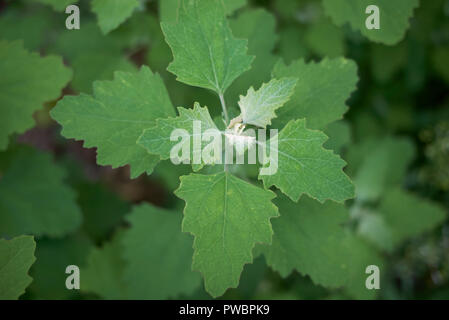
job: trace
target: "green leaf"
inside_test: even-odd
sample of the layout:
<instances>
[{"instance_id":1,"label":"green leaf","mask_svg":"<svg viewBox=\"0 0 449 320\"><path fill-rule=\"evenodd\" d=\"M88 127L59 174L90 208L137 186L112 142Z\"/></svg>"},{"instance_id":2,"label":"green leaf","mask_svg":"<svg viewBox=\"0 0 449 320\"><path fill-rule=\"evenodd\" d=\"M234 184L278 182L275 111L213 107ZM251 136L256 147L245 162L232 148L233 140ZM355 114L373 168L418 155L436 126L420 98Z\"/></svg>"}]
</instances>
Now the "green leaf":
<instances>
[{"instance_id":1,"label":"green leaf","mask_svg":"<svg viewBox=\"0 0 449 320\"><path fill-rule=\"evenodd\" d=\"M247 48L247 41L234 39L225 16L225 9L221 0L194 0L190 1L184 0L179 9L179 15L177 23L162 22L161 26L166 40L173 52L174 60L167 69L177 76L177 80L190 85L211 89L222 95L233 81L241 74L250 68L253 57L246 54Z\"/></svg>"},{"instance_id":2,"label":"green leaf","mask_svg":"<svg viewBox=\"0 0 449 320\"><path fill-rule=\"evenodd\" d=\"M92 11L96 14L98 19L98 23L103 33L106 34L115 29L127 19L130 17L135 9L140 6L139 0L93 0L91 3Z\"/></svg>"},{"instance_id":3,"label":"green leaf","mask_svg":"<svg viewBox=\"0 0 449 320\"><path fill-rule=\"evenodd\" d=\"M191 139L196 139L197 135L194 130L194 121L198 121L201 125L201 134L210 129L214 129L218 130L209 113L207 107L202 107L196 102L193 109L178 108L179 116L173 118L161 119L157 119L156 126L145 130L137 142L139 145L143 146L146 150L152 154L159 155L161 159L166 160L171 158L171 151L175 145L181 144L186 146L190 151L190 158L178 160L187 160L191 163L194 170L197 171L204 166L201 153L204 148L210 141L199 140L197 146L201 148L195 148L195 142L192 142ZM182 129L188 131L188 136L180 142L177 140L171 142L171 133L177 129ZM194 162L199 162L200 158L202 163L193 163L193 160L199 160Z\"/></svg>"},{"instance_id":4,"label":"green leaf","mask_svg":"<svg viewBox=\"0 0 449 320\"><path fill-rule=\"evenodd\" d=\"M407 138L386 137L372 142L368 141L370 148L366 153L366 147L354 147L360 150L363 161L358 170L354 180L358 199L362 201L373 201L378 199L385 191L389 187L397 185L401 183L404 177L408 166L415 156L415 148L412 142Z\"/></svg>"},{"instance_id":5,"label":"green leaf","mask_svg":"<svg viewBox=\"0 0 449 320\"><path fill-rule=\"evenodd\" d=\"M180 177L181 183L175 194L186 202L184 212L183 231L192 233L195 237L194 244L193 269L201 272L205 280L205 288L214 297L220 296L229 288L238 286L240 275L245 264L253 262L252 249L256 243L271 243L272 231L270 222L271 218L278 216L278 211L271 201L276 196L273 192L256 187L249 183L239 179L226 172L213 175L206 175L192 174Z\"/></svg>"},{"instance_id":6,"label":"green leaf","mask_svg":"<svg viewBox=\"0 0 449 320\"><path fill-rule=\"evenodd\" d=\"M330 138L323 144L326 149L334 150L335 152L340 154L343 148L350 144L352 140L351 131L351 127L349 123L345 120L341 120L332 123L327 126L325 130L325 134Z\"/></svg>"},{"instance_id":7,"label":"green leaf","mask_svg":"<svg viewBox=\"0 0 449 320\"><path fill-rule=\"evenodd\" d=\"M252 86L245 96L240 96L240 101L238 102L241 112L240 116L242 119L244 124L251 124L260 127L265 128L266 126L271 124L271 119L276 118L275 110L283 106L290 98L293 93L297 80L296 78L282 78L281 80L273 79L268 83L264 83L256 92Z\"/></svg>"},{"instance_id":8,"label":"green leaf","mask_svg":"<svg viewBox=\"0 0 449 320\"><path fill-rule=\"evenodd\" d=\"M419 235L434 228L443 222L447 216L447 210L432 202L426 200L397 188L388 190L382 200L379 210L384 218L392 233L393 246L397 246L403 241L411 237Z\"/></svg>"},{"instance_id":9,"label":"green leaf","mask_svg":"<svg viewBox=\"0 0 449 320\"><path fill-rule=\"evenodd\" d=\"M14 133L21 133L34 126L33 113L41 108L44 103L58 98L62 90L70 80L72 74L70 70L64 66L61 58L53 56L42 58L37 53L30 53L23 49L23 45L21 41L8 42L6 41L0 41L0 73L2 76L0 80L0 150L6 149L8 142L8 136Z\"/></svg>"},{"instance_id":10,"label":"green leaf","mask_svg":"<svg viewBox=\"0 0 449 320\"><path fill-rule=\"evenodd\" d=\"M288 66L281 62L277 63L273 71L273 76L277 78L286 77L294 77L298 78L294 93L290 100L278 112L278 117L273 120L273 127L281 128L290 120L295 119L306 118L309 127L319 129L336 120L341 119L343 115L348 109L345 102L356 88L356 84L358 80L357 73L357 66L353 61L342 58L328 59L327 58L318 63L313 62L305 63L303 59L297 60Z\"/></svg>"},{"instance_id":11,"label":"green leaf","mask_svg":"<svg viewBox=\"0 0 449 320\"><path fill-rule=\"evenodd\" d=\"M304 193L321 202L330 199L338 202L342 202L354 196L354 187L349 179L344 173L342 169L346 164L340 157L329 150L324 149L322 145L327 140L327 136L323 133L319 131L307 129L305 125L305 120L298 120L294 121L290 121L276 137L278 142L277 147L272 145L274 137L270 139L268 148L270 156L273 162L273 154L277 154L278 160L277 171L271 170L272 175L263 175L259 174L259 179L263 181L266 189L274 185L290 198L296 202L300 197ZM269 167L272 163L264 165L264 167Z\"/></svg>"},{"instance_id":12,"label":"green leaf","mask_svg":"<svg viewBox=\"0 0 449 320\"><path fill-rule=\"evenodd\" d=\"M156 118L173 115L174 111L167 92L162 80L159 75L153 74L148 67L142 67L138 73L130 73L116 72L114 81L100 81L94 83L94 92L93 96L82 94L78 96L65 96L51 112L51 116L63 126L62 135L66 137L84 141L84 146L88 148L97 147L97 163L101 165L110 165L114 168L129 164L131 168L131 177L134 178L145 172L150 174L159 160L156 156L148 154L142 147L137 145L136 141L144 129L153 126Z\"/></svg>"},{"instance_id":13,"label":"green leaf","mask_svg":"<svg viewBox=\"0 0 449 320\"><path fill-rule=\"evenodd\" d=\"M63 183L66 173L62 168L54 164L50 155L30 150L20 150L13 158L10 166L5 172L0 182L0 235L14 236L31 233L37 236L46 235L53 237L59 237L74 231L80 226L82 218L80 210L75 201L75 192Z\"/></svg>"},{"instance_id":14,"label":"green leaf","mask_svg":"<svg viewBox=\"0 0 449 320\"><path fill-rule=\"evenodd\" d=\"M128 298L133 299L160 299L175 298L180 294L191 294L200 285L200 275L191 271L191 259L193 253L191 236L181 233L181 223L182 217L181 212L169 211L144 204L136 207L127 218L131 225L123 236L123 257L126 263L124 274L124 280L128 287Z\"/></svg>"},{"instance_id":15,"label":"green leaf","mask_svg":"<svg viewBox=\"0 0 449 320\"><path fill-rule=\"evenodd\" d=\"M123 251L123 246L121 242L123 237L123 232L117 232L111 241L106 243L100 248L95 248L91 250L87 258L86 267L79 272L82 274L80 287L82 291L96 294L105 299L115 300L118 299L127 299L126 284L123 280L123 274L125 266L125 263L122 257Z\"/></svg>"},{"instance_id":16,"label":"green leaf","mask_svg":"<svg viewBox=\"0 0 449 320\"><path fill-rule=\"evenodd\" d=\"M352 28L361 32L366 37L372 41L392 45L398 43L404 36L406 31L409 26L409 20L413 14L413 10L419 5L419 0L397 0L395 1L385 0L323 0L323 5L326 13L339 27L348 22ZM369 5L376 5L379 9L380 29L370 29L366 28L365 22L369 15L365 13L366 9Z\"/></svg>"},{"instance_id":17,"label":"green leaf","mask_svg":"<svg viewBox=\"0 0 449 320\"><path fill-rule=\"evenodd\" d=\"M28 274L29 269L35 260L34 253L36 246L35 242L32 236L20 236L10 240L0 239L0 300L9 300L18 299L24 292L33 279Z\"/></svg>"},{"instance_id":18,"label":"green leaf","mask_svg":"<svg viewBox=\"0 0 449 320\"><path fill-rule=\"evenodd\" d=\"M323 204L304 196L298 203L291 202L287 197L283 196L274 200L279 209L280 217L272 221L274 234L272 245L262 247L268 265L280 273L281 277L287 277L294 269L305 275L309 275L315 283L329 287L340 287L348 282L348 270L351 266L348 259L348 251L344 244L346 234L342 225L349 219L347 209L342 205L328 201Z\"/></svg>"},{"instance_id":19,"label":"green leaf","mask_svg":"<svg viewBox=\"0 0 449 320\"><path fill-rule=\"evenodd\" d=\"M346 55L345 54L345 42L344 33L342 29L335 26L328 18L324 19L322 18L310 25L310 26L306 32L304 39L307 45L311 50L317 54L322 57L327 57L332 58Z\"/></svg>"},{"instance_id":20,"label":"green leaf","mask_svg":"<svg viewBox=\"0 0 449 320\"><path fill-rule=\"evenodd\" d=\"M88 237L81 233L77 233L61 239L41 239L37 240L36 257L37 259L31 270L31 274L34 280L27 291L35 299L40 299L47 300L80 299L80 292L77 290L68 290L65 284L68 276L65 272L68 265L76 265L82 270L86 263L89 252L94 247ZM83 274L80 272L80 279L82 284Z\"/></svg>"}]
</instances>

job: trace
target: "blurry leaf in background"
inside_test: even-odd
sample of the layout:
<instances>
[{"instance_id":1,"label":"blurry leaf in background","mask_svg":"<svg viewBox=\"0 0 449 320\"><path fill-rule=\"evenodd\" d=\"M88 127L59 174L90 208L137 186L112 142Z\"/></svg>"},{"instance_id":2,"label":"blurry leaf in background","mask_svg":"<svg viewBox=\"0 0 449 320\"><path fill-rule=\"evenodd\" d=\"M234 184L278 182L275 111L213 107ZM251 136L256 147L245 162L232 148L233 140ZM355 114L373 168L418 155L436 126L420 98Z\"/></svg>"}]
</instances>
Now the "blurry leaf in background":
<instances>
[{"instance_id":1,"label":"blurry leaf in background","mask_svg":"<svg viewBox=\"0 0 449 320\"><path fill-rule=\"evenodd\" d=\"M124 275L124 280L127 286L129 299L160 299L175 298L181 294L191 294L200 284L200 274L191 270L193 252L191 236L181 232L181 225L182 215L180 211L170 211L145 204L135 207L127 219L132 226L124 232L122 240L123 258L126 264Z\"/></svg>"},{"instance_id":2,"label":"blurry leaf in background","mask_svg":"<svg viewBox=\"0 0 449 320\"><path fill-rule=\"evenodd\" d=\"M97 241L101 241L105 239L109 236L113 229L123 221L123 216L130 210L130 205L116 195L99 184L84 183L77 186L79 196L78 200L83 213L83 228L91 238Z\"/></svg>"},{"instance_id":3,"label":"blurry leaf in background","mask_svg":"<svg viewBox=\"0 0 449 320\"><path fill-rule=\"evenodd\" d=\"M343 148L347 147L352 141L351 127L347 120L341 120L329 124L324 131L329 138L323 145L323 147L330 150L334 150L337 154L341 154Z\"/></svg>"},{"instance_id":4,"label":"blurry leaf in background","mask_svg":"<svg viewBox=\"0 0 449 320\"><path fill-rule=\"evenodd\" d=\"M346 23L349 23L353 29L359 31L370 40L376 42L380 42L389 45L393 45L402 40L409 26L409 20L413 15L413 10L419 6L419 0L395 0L397 1L385 0L323 0L323 4L326 14L331 17L334 22L340 27ZM379 7L380 25L380 29L374 29L370 30L365 27L365 22L369 15L365 13L366 8L371 5L375 5Z\"/></svg>"},{"instance_id":5,"label":"blurry leaf in background","mask_svg":"<svg viewBox=\"0 0 449 320\"><path fill-rule=\"evenodd\" d=\"M140 6L140 2L137 0L92 0L91 5L92 11L96 14L98 19L98 23L104 35L108 33L116 28L132 15L133 11Z\"/></svg>"},{"instance_id":6,"label":"blurry leaf in background","mask_svg":"<svg viewBox=\"0 0 449 320\"><path fill-rule=\"evenodd\" d=\"M449 83L449 46L445 46L447 47L440 47L435 50L432 57L433 66L436 72L448 83Z\"/></svg>"},{"instance_id":7,"label":"blurry leaf in background","mask_svg":"<svg viewBox=\"0 0 449 320\"><path fill-rule=\"evenodd\" d=\"M297 28L293 27L289 27L281 30L280 34L279 49L279 55L288 66L295 60L299 58L303 58L304 59L308 57L310 53L310 49L305 45L304 34L304 30Z\"/></svg>"},{"instance_id":8,"label":"blurry leaf in background","mask_svg":"<svg viewBox=\"0 0 449 320\"><path fill-rule=\"evenodd\" d=\"M32 236L21 236L8 240L0 239L0 300L8 300L17 299L24 293L26 288L33 280L28 274L29 269L36 259L34 255L36 244Z\"/></svg>"},{"instance_id":9,"label":"blurry leaf in background","mask_svg":"<svg viewBox=\"0 0 449 320\"><path fill-rule=\"evenodd\" d=\"M62 90L69 81L72 75L71 70L64 66L60 57L50 56L42 58L36 53L30 53L24 49L22 41L9 42L0 40L0 74L3 76L0 79L0 150L6 149L8 142L8 136L13 133L22 133L26 130L34 126L34 120L32 116L34 112L42 108L44 102L50 101L58 98Z\"/></svg>"},{"instance_id":10,"label":"blurry leaf in background","mask_svg":"<svg viewBox=\"0 0 449 320\"><path fill-rule=\"evenodd\" d=\"M101 248L95 248L91 250L87 258L86 266L80 271L81 277L81 283L80 287L82 291L96 294L104 299L127 299L126 284L123 279L123 272L125 267L125 263L122 257L123 251L123 247L121 242L123 237L123 231L120 231L115 234L113 239L109 242L105 242Z\"/></svg>"},{"instance_id":11,"label":"blurry leaf in background","mask_svg":"<svg viewBox=\"0 0 449 320\"><path fill-rule=\"evenodd\" d=\"M132 73L116 72L114 81L99 81L94 83L94 92L93 96L82 94L78 96L65 96L51 112L51 117L63 126L62 135L66 137L84 141L84 148L97 147L97 164L102 165L110 165L114 168L129 164L131 168L131 177L135 178L145 172L150 174L160 158L147 153L145 149L135 143L143 130L154 125L156 118L174 115L174 110L165 87L159 75L153 74L148 67L142 67L138 73Z\"/></svg>"},{"instance_id":12,"label":"blurry leaf in background","mask_svg":"<svg viewBox=\"0 0 449 320\"><path fill-rule=\"evenodd\" d=\"M72 265L76 265L81 269L85 266L88 254L93 247L92 243L87 236L81 233L77 233L61 239L49 239L45 238L37 240L36 261L31 270L31 274L34 280L27 291L33 299L53 299L57 300L62 299L70 299L79 298L80 294L78 290L68 290L66 287L66 279L69 275L65 273L67 266ZM84 277L81 273L80 278Z\"/></svg>"},{"instance_id":13,"label":"blurry leaf in background","mask_svg":"<svg viewBox=\"0 0 449 320\"><path fill-rule=\"evenodd\" d=\"M274 185L278 188L293 201L297 202L302 195L306 194L315 199L321 202L330 199L338 202L342 202L354 196L354 187L350 179L343 173L343 167L347 164L340 157L331 151L323 148L323 143L327 140L327 136L320 131L307 129L305 125L306 120L292 120L282 129L276 137L278 141L278 145L273 147L270 139L269 154L278 153L277 171L269 175L263 175L259 174L259 180L263 180L266 189ZM270 163L263 166L266 168L273 164Z\"/></svg>"},{"instance_id":14,"label":"blurry leaf in background","mask_svg":"<svg viewBox=\"0 0 449 320\"><path fill-rule=\"evenodd\" d=\"M365 150L369 148L361 148L360 151L364 152L363 156L364 160L354 177L354 181L356 188L357 199L362 202L367 201L374 201L379 199L386 191L390 187L400 185L403 180L408 167L415 156L416 150L411 140L407 138L387 137L376 141L366 142L371 146L370 150Z\"/></svg>"},{"instance_id":15,"label":"blurry leaf in background","mask_svg":"<svg viewBox=\"0 0 449 320\"><path fill-rule=\"evenodd\" d=\"M206 291L214 297L220 296L229 288L237 288L244 265L253 261L252 250L256 243L271 243L272 232L270 219L279 215L277 209L271 201L276 196L273 192L257 187L226 172L222 172L214 175L208 175L192 174L181 177L181 185L174 193L186 202L182 230L194 234L194 252L192 269L200 272L204 278Z\"/></svg>"},{"instance_id":16,"label":"blurry leaf in background","mask_svg":"<svg viewBox=\"0 0 449 320\"><path fill-rule=\"evenodd\" d=\"M68 5L75 4L79 1L77 0L26 0L24 1L39 3L51 6L54 10L59 11L65 11L65 10Z\"/></svg>"},{"instance_id":17,"label":"blurry leaf in background","mask_svg":"<svg viewBox=\"0 0 449 320\"><path fill-rule=\"evenodd\" d=\"M50 8L34 8L34 10L16 9L7 10L0 15L0 39L12 41L21 39L24 43L24 47L29 50L39 50L47 42L49 34L54 27L57 21L55 13ZM14 25L14 28L9 26Z\"/></svg>"},{"instance_id":18,"label":"blurry leaf in background","mask_svg":"<svg viewBox=\"0 0 449 320\"><path fill-rule=\"evenodd\" d=\"M342 225L348 220L348 213L344 206L330 201L321 204L315 200L304 196L299 203L295 203L282 194L274 201L279 209L280 217L272 221L274 235L272 246L263 246L262 250L267 260L267 264L273 269L279 272L282 277L287 277L294 269L305 275L309 275L316 284L334 288L342 286L347 283L348 269L356 266L348 265L350 253L343 244L343 240L346 234Z\"/></svg>"},{"instance_id":19,"label":"blurry leaf in background","mask_svg":"<svg viewBox=\"0 0 449 320\"><path fill-rule=\"evenodd\" d=\"M447 218L447 212L442 207L430 201L426 200L397 188L387 190L378 210L391 230L392 234L393 245L396 246L408 238L419 235L434 228Z\"/></svg>"},{"instance_id":20,"label":"blurry leaf in background","mask_svg":"<svg viewBox=\"0 0 449 320\"><path fill-rule=\"evenodd\" d=\"M239 95L244 95L250 86L259 87L262 83L270 80L270 73L276 61L276 57L272 52L276 44L278 36L275 32L276 22L274 15L265 10L260 8L249 9L242 12L235 18L230 20L229 24L235 37L239 39L248 39L248 54L255 56L251 69L245 72L235 80L229 89L226 96L230 97L228 105L231 107L237 107L237 102Z\"/></svg>"},{"instance_id":21,"label":"blurry leaf in background","mask_svg":"<svg viewBox=\"0 0 449 320\"><path fill-rule=\"evenodd\" d=\"M306 41L308 47L315 53L321 57L327 57L332 58L346 55L345 54L346 50L344 39L344 34L342 29L336 26L327 18L323 18L315 22L309 26L306 32L304 40Z\"/></svg>"},{"instance_id":22,"label":"blurry leaf in background","mask_svg":"<svg viewBox=\"0 0 449 320\"><path fill-rule=\"evenodd\" d=\"M54 163L50 155L30 149L20 149L12 160L11 164L4 174L0 182L0 235L14 236L29 233L37 236L46 235L53 237L60 237L74 231L80 226L82 218L81 212L75 201L76 196L73 190L63 183L67 174L65 170Z\"/></svg>"},{"instance_id":23,"label":"blurry leaf in background","mask_svg":"<svg viewBox=\"0 0 449 320\"><path fill-rule=\"evenodd\" d=\"M405 42L392 47L380 44L371 44L371 71L377 82L384 83L391 80L400 69L404 68L407 62L408 49Z\"/></svg>"},{"instance_id":24,"label":"blurry leaf in background","mask_svg":"<svg viewBox=\"0 0 449 320\"><path fill-rule=\"evenodd\" d=\"M166 40L173 52L174 60L170 63L168 70L177 76L177 80L190 85L210 89L222 95L235 79L246 70L250 69L254 57L247 55L247 41L234 38L226 20L223 2L218 0L195 0L193 1L184 1L180 7L178 20L176 23L170 22L162 22L162 28Z\"/></svg>"},{"instance_id":25,"label":"blurry leaf in background","mask_svg":"<svg viewBox=\"0 0 449 320\"><path fill-rule=\"evenodd\" d=\"M102 35L97 25L91 21L85 21L81 29L76 31L64 29L49 50L62 55L67 59L74 70L74 77L70 87L79 92L91 93L92 83L96 80L111 80L115 71L136 71L135 66L125 56L123 51L128 42L125 38L115 37L111 35L106 36Z\"/></svg>"},{"instance_id":26,"label":"blurry leaf in background","mask_svg":"<svg viewBox=\"0 0 449 320\"><path fill-rule=\"evenodd\" d=\"M305 118L307 122L307 127L313 129L319 129L324 127L329 123L342 118L344 113L349 109L345 103L355 89L358 80L357 71L357 66L353 61L342 58L328 59L326 58L318 63L314 62L307 63L302 59L295 61L287 66L281 61L276 64L273 71L273 77L294 77L298 78L294 93L290 100L281 108L277 112L278 117L273 120L273 127L280 128L292 119L300 119Z\"/></svg>"}]
</instances>

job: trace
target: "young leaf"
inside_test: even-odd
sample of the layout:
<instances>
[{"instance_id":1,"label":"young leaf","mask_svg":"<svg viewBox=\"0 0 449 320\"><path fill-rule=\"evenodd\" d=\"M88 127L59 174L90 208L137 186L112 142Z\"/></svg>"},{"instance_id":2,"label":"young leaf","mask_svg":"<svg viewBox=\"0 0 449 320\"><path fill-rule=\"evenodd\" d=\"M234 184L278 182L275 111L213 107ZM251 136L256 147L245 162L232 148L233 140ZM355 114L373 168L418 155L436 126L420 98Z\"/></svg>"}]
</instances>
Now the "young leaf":
<instances>
[{"instance_id":1,"label":"young leaf","mask_svg":"<svg viewBox=\"0 0 449 320\"><path fill-rule=\"evenodd\" d=\"M272 142L270 140L268 149L270 156L277 152L278 158L278 167L276 172L271 175L259 175L259 179L263 181L266 189L274 185L280 189L286 195L296 202L300 197L304 193L321 202L330 199L338 202L342 202L354 196L354 187L350 180L345 174L342 169L346 164L340 157L329 150L324 149L322 146L327 139L326 135L319 131L306 129L305 120L298 120L294 121L290 121L277 136L278 144L277 148L272 146ZM265 167L269 167L268 163Z\"/></svg>"},{"instance_id":2,"label":"young leaf","mask_svg":"<svg viewBox=\"0 0 449 320\"><path fill-rule=\"evenodd\" d=\"M132 226L124 233L122 242L123 246L123 255L126 265L124 273L124 280L128 287L128 298L133 299L161 299L174 298L181 294L191 294L200 284L200 275L191 271L192 247L192 238L188 235L181 232L181 224L182 216L181 212L166 211L146 204L135 207L127 219Z\"/></svg>"},{"instance_id":3,"label":"young leaf","mask_svg":"<svg viewBox=\"0 0 449 320\"><path fill-rule=\"evenodd\" d=\"M145 148L151 154L159 155L162 160L171 159L171 152L174 146L181 143L187 147L190 151L189 163L191 163L194 170L197 171L203 167L201 153L205 145L209 144L211 141L203 141L199 139L197 146L202 148L195 148L195 142L190 141L198 138L194 128L194 121L198 121L201 126L200 131L202 133L209 129L214 129L218 130L209 113L207 107L202 107L196 102L193 109L178 108L179 116L174 118L161 119L157 119L156 126L145 130L138 140L137 143ZM180 143L178 140L172 141L171 134L178 129L186 130L189 135L184 139ZM196 158L198 163L193 163Z\"/></svg>"},{"instance_id":4,"label":"young leaf","mask_svg":"<svg viewBox=\"0 0 449 320\"><path fill-rule=\"evenodd\" d=\"M380 42L389 45L393 45L399 42L404 36L406 31L409 26L409 18L413 15L413 11L419 4L419 0L398 0L394 1L386 0L323 0L323 4L326 14L331 17L339 27L348 22L354 30L358 30L369 39L376 42ZM366 19L370 16L366 12L366 8L371 5L376 5L379 9L379 29L368 29L366 26Z\"/></svg>"},{"instance_id":5,"label":"young leaf","mask_svg":"<svg viewBox=\"0 0 449 320\"><path fill-rule=\"evenodd\" d=\"M60 237L76 230L81 224L82 216L79 208L75 200L75 192L63 183L66 173L62 168L54 164L49 155L27 150L20 150L13 158L10 166L5 172L0 182L0 230L0 235L15 236L28 233L38 236L45 235L53 237Z\"/></svg>"},{"instance_id":6,"label":"young leaf","mask_svg":"<svg viewBox=\"0 0 449 320\"><path fill-rule=\"evenodd\" d=\"M244 124L251 124L260 127L265 128L266 126L271 124L271 119L276 118L275 110L283 106L288 101L292 94L297 81L297 78L283 78L281 79L272 79L269 83L265 83L255 92L252 86L245 96L240 96L240 101L238 102L241 112L240 116L242 119Z\"/></svg>"},{"instance_id":7,"label":"young leaf","mask_svg":"<svg viewBox=\"0 0 449 320\"><path fill-rule=\"evenodd\" d=\"M25 291L25 290L32 281L32 278L28 275L28 271L35 260L34 253L36 246L35 242L32 236L20 236L10 240L0 239L0 300L9 300L18 299Z\"/></svg>"},{"instance_id":8,"label":"young leaf","mask_svg":"<svg viewBox=\"0 0 449 320\"><path fill-rule=\"evenodd\" d=\"M225 16L225 9L221 0L183 0L179 9L179 15L177 23L163 22L161 24L166 40L173 52L174 60L167 69L177 76L178 80L187 84L210 89L222 95L233 81L241 74L250 68L253 57L246 54L247 48L247 41L234 39Z\"/></svg>"},{"instance_id":9,"label":"young leaf","mask_svg":"<svg viewBox=\"0 0 449 320\"><path fill-rule=\"evenodd\" d=\"M144 66L138 73L130 73L116 72L114 81L100 81L94 83L94 92L93 96L82 94L78 96L65 96L51 112L51 116L63 126L62 135L66 137L84 141L84 147L97 147L97 163L101 165L110 165L114 168L129 164L131 168L131 177L134 178L145 172L150 174L159 160L156 156L148 154L146 150L136 144L136 140L141 134L143 130L155 124L155 119L174 115L174 110L163 82L159 75L153 74L149 68Z\"/></svg>"},{"instance_id":10,"label":"young leaf","mask_svg":"<svg viewBox=\"0 0 449 320\"><path fill-rule=\"evenodd\" d=\"M6 149L8 142L8 136L14 133L22 133L26 130L34 126L33 113L42 107L43 103L58 98L62 90L69 81L72 75L71 70L65 67L61 58L53 56L42 58L37 53L30 53L24 49L21 41L8 42L6 41L0 41L0 73L2 76L0 80L0 150Z\"/></svg>"},{"instance_id":11,"label":"young leaf","mask_svg":"<svg viewBox=\"0 0 449 320\"><path fill-rule=\"evenodd\" d=\"M132 15L133 12L140 4L138 0L94 0L91 2L92 10L98 17L98 23L104 35L108 33L116 28Z\"/></svg>"},{"instance_id":12,"label":"young leaf","mask_svg":"<svg viewBox=\"0 0 449 320\"><path fill-rule=\"evenodd\" d=\"M277 207L270 201L276 196L272 191L261 189L226 172L213 175L206 175L192 174L180 177L181 183L175 194L186 202L184 212L183 231L192 233L195 237L194 244L193 269L201 272L205 280L205 288L214 297L221 296L229 287L237 287L244 264L253 262L252 249L257 242L264 243L271 243L272 231L270 222L271 218L278 216Z\"/></svg>"},{"instance_id":13,"label":"young leaf","mask_svg":"<svg viewBox=\"0 0 449 320\"><path fill-rule=\"evenodd\" d=\"M304 118L306 119L309 127L315 129L322 129L328 124L341 118L348 108L345 102L356 88L356 84L358 80L357 73L357 66L353 61L342 58L328 59L327 58L318 63L312 62L306 64L302 59L295 61L288 66L281 62L277 63L272 73L274 77L278 78L285 77L294 77L298 78L294 93L290 99L277 113L277 118L273 120L273 127L282 128L289 120Z\"/></svg>"}]
</instances>

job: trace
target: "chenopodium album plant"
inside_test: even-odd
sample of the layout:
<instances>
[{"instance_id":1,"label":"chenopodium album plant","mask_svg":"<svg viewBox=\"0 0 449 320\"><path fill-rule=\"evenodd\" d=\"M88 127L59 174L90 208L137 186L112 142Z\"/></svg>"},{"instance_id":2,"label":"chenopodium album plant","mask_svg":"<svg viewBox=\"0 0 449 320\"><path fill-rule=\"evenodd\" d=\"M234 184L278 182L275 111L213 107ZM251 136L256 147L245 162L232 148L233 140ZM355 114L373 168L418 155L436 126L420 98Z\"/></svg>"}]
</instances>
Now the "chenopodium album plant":
<instances>
[{"instance_id":1,"label":"chenopodium album plant","mask_svg":"<svg viewBox=\"0 0 449 320\"><path fill-rule=\"evenodd\" d=\"M214 297L221 296L229 287L237 287L244 265L252 262L255 255L264 254L270 266L285 276L295 270L308 275L317 283L331 287L346 287L356 293L364 287L365 265L379 263L376 256L370 258L365 248L341 227L349 215L341 203L354 196L354 186L343 170L345 163L337 154L322 147L328 138L323 132L327 125L341 118L347 109L345 103L357 83L356 66L352 61L341 58L308 63L298 60L287 66L280 60L274 67L271 80L258 88L251 87L236 101L226 101L226 92L235 79L251 68L254 57L247 53L247 41L233 37L221 0L182 1L176 22L162 22L161 27L174 58L168 69L180 82L214 91L222 108L222 120L213 119L207 107L195 102L193 108L180 107L175 111L161 77L144 65L137 73L116 72L114 80L94 82L92 95L65 96L51 112L51 116L63 126L62 136L84 141L84 147L97 147L97 164L115 167L129 165L132 177L151 173L160 160L172 159L174 163L191 163L194 173L180 177L180 186L174 193L185 202L182 231L194 235L193 264L181 265L171 276L180 284L189 285L184 278L192 268L203 276L206 290ZM260 155L258 180L239 175L228 151L234 147L240 160L245 150L248 155L257 149ZM264 143L265 129L270 129L269 140ZM132 237L128 237L124 245L132 245ZM167 284L167 295L175 294ZM269 190L273 185L280 191ZM241 113L235 112L237 103ZM178 250L187 247L179 244ZM178 288L178 293L188 289Z\"/></svg>"}]
</instances>

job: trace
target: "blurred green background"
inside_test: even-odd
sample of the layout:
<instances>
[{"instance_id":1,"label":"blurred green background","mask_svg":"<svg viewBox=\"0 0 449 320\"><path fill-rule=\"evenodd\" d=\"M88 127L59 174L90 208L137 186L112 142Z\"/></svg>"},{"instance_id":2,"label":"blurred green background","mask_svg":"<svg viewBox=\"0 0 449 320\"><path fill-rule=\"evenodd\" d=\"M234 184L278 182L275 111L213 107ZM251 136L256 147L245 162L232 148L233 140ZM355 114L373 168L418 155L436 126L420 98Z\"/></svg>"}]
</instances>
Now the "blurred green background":
<instances>
[{"instance_id":1,"label":"blurred green background","mask_svg":"<svg viewBox=\"0 0 449 320\"><path fill-rule=\"evenodd\" d=\"M348 102L349 110L344 119L333 124L325 130L331 138L328 147L339 153L348 164L346 171L356 183L357 198L346 203L351 213L346 228L371 247L388 263L382 274L382 286L375 299L449 299L449 223L447 219L431 221L425 215L426 210L449 210L449 0L422 0L414 13L404 39L393 45L372 42L347 24L338 27L325 12L321 0L263 0L257 1L236 1L236 9L229 17L234 36L249 39L249 53L257 55L252 70L239 78L228 94L228 100L233 101L251 85L258 86L269 77L273 64L281 57L287 64L301 57L308 61L344 56L357 62L359 79L357 89ZM58 236L37 235L36 261L29 274L35 279L20 299L48 299L125 298L120 293L121 283L114 283L108 288L93 285L82 291L65 290L65 266L75 263L92 274L104 273L116 279L125 263L117 253L121 250L116 240L126 231L130 221L125 218L134 204L145 202L181 212L185 203L173 195L182 174L189 172L189 168L171 166L167 161L160 163L152 175L130 180L128 167L114 168L97 166L95 149L84 149L81 142L64 139L60 134L60 128L49 116L55 100L34 114L36 125L25 133L11 137L8 150L0 153L0 180L8 178L8 171L19 162L22 166L51 163L60 169L84 219L77 229ZM66 30L64 7L69 1L35 0L0 0L0 40L22 40L26 49L45 55L59 55L74 72L73 78L62 94L91 93L93 81L112 79L114 70L134 71L144 64L162 75L174 105L189 107L196 101L209 106L212 113L219 116L220 108L218 99L206 90L186 86L165 70L172 57L159 26L159 21L173 19L175 1L141 1L129 18L107 34L102 32L87 0L78 2L81 12L81 30ZM349 299L358 297L339 289L329 289L316 285L307 277L295 272L285 279L268 267L263 257L259 256L252 265L246 265L238 288L228 290L223 299ZM210 299L199 282L193 293L167 297L178 298ZM163 282L151 281L154 291L150 298L167 298ZM392 211L393 220L385 219L382 213ZM104 261L119 267L110 271ZM148 270L148 277L158 278Z\"/></svg>"}]
</instances>

